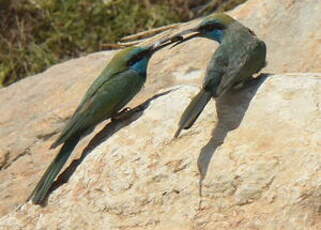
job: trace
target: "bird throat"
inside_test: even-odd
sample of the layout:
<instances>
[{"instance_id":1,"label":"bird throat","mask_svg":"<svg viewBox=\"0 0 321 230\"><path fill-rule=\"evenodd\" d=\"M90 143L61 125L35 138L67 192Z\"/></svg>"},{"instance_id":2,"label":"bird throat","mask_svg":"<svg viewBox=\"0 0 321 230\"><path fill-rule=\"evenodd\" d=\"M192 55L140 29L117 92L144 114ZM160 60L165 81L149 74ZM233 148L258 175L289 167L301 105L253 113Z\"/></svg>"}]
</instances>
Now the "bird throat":
<instances>
[{"instance_id":1,"label":"bird throat","mask_svg":"<svg viewBox=\"0 0 321 230\"><path fill-rule=\"evenodd\" d=\"M149 58L147 57L142 58L140 61L139 61L132 65L130 68L137 72L141 74L145 74L147 69L147 64L148 66Z\"/></svg>"},{"instance_id":2,"label":"bird throat","mask_svg":"<svg viewBox=\"0 0 321 230\"><path fill-rule=\"evenodd\" d=\"M222 30L214 30L210 32L209 32L204 35L204 37L206 37L210 39L214 40L220 43L221 43L224 37L224 31Z\"/></svg>"}]
</instances>

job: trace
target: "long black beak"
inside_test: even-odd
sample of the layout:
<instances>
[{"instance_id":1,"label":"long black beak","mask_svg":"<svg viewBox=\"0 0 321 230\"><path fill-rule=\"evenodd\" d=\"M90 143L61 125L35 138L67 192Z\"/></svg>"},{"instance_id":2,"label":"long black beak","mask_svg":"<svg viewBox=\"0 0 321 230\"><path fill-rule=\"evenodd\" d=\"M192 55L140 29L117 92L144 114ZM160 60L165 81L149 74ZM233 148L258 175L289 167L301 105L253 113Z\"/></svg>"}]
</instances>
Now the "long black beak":
<instances>
[{"instance_id":1,"label":"long black beak","mask_svg":"<svg viewBox=\"0 0 321 230\"><path fill-rule=\"evenodd\" d=\"M176 42L176 40L167 39L165 40L161 40L151 45L149 49L149 52L152 54L161 49L167 46Z\"/></svg>"},{"instance_id":2,"label":"long black beak","mask_svg":"<svg viewBox=\"0 0 321 230\"><path fill-rule=\"evenodd\" d=\"M172 48L178 45L194 38L202 36L202 34L198 31L198 27L190 29L186 30L185 30L173 36L172 35L172 39L176 40L176 43L170 48ZM189 34L191 33L193 34L184 38L184 35Z\"/></svg>"},{"instance_id":3,"label":"long black beak","mask_svg":"<svg viewBox=\"0 0 321 230\"><path fill-rule=\"evenodd\" d=\"M196 27L191 29L185 30L170 37L159 41L158 43L161 44L166 44L166 46L173 43L175 44L170 48L172 48L180 44L192 39L196 37L199 37L203 35L198 31L198 27ZM192 33L194 33L193 34L189 36L184 38L184 35L188 34Z\"/></svg>"}]
</instances>

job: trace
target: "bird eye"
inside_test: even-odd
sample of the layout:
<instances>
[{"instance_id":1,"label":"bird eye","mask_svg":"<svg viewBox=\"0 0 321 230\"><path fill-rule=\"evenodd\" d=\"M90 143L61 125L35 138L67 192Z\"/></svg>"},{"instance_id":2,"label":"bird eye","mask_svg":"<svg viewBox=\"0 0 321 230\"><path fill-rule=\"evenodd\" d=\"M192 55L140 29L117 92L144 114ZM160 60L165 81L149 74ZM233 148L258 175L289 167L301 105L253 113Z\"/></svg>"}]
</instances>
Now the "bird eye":
<instances>
[{"instance_id":1,"label":"bird eye","mask_svg":"<svg viewBox=\"0 0 321 230\"><path fill-rule=\"evenodd\" d=\"M135 55L128 61L128 65L130 66L134 64L142 59L151 52L149 51L151 50L145 50Z\"/></svg>"},{"instance_id":2,"label":"bird eye","mask_svg":"<svg viewBox=\"0 0 321 230\"><path fill-rule=\"evenodd\" d=\"M134 64L143 58L144 54L142 53L140 53L136 55L131 58L128 63L129 65L129 66Z\"/></svg>"},{"instance_id":3,"label":"bird eye","mask_svg":"<svg viewBox=\"0 0 321 230\"><path fill-rule=\"evenodd\" d=\"M200 27L200 32L202 32L211 31L216 29L217 30L221 30L225 29L225 26L221 24L217 23L208 23L210 24L206 24Z\"/></svg>"}]
</instances>

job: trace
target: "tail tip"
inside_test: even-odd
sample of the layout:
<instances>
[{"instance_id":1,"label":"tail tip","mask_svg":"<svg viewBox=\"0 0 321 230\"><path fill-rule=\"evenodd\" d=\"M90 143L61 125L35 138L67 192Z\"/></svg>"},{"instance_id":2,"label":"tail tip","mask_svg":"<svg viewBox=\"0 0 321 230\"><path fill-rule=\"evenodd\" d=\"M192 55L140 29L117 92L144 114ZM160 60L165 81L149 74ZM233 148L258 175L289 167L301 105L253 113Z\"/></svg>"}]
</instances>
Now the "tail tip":
<instances>
[{"instance_id":1,"label":"tail tip","mask_svg":"<svg viewBox=\"0 0 321 230\"><path fill-rule=\"evenodd\" d=\"M43 197L38 197L34 196L31 200L32 204L42 206L44 206L45 201L46 197L47 196Z\"/></svg>"},{"instance_id":2,"label":"tail tip","mask_svg":"<svg viewBox=\"0 0 321 230\"><path fill-rule=\"evenodd\" d=\"M182 128L183 127L179 127L175 133L174 135L174 139L178 137L181 132Z\"/></svg>"}]
</instances>

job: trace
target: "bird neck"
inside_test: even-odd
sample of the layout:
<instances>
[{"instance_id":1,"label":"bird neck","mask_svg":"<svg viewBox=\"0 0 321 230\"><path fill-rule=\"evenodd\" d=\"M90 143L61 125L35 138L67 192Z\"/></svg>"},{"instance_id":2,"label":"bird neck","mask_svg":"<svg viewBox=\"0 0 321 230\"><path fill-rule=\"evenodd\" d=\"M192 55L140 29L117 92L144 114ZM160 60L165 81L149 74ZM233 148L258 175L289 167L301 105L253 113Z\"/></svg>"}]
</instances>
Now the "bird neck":
<instances>
[{"instance_id":1,"label":"bird neck","mask_svg":"<svg viewBox=\"0 0 321 230\"><path fill-rule=\"evenodd\" d=\"M131 66L130 68L137 72L141 74L145 74L147 69L148 61L149 63L149 59L150 58L146 57L142 59Z\"/></svg>"},{"instance_id":2,"label":"bird neck","mask_svg":"<svg viewBox=\"0 0 321 230\"><path fill-rule=\"evenodd\" d=\"M204 35L204 37L209 38L209 39L217 41L219 43L221 43L224 37L224 30L214 30L210 32L209 32Z\"/></svg>"}]
</instances>

